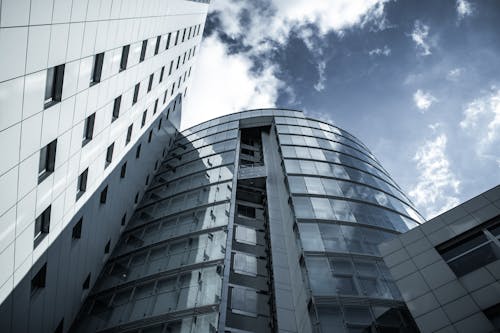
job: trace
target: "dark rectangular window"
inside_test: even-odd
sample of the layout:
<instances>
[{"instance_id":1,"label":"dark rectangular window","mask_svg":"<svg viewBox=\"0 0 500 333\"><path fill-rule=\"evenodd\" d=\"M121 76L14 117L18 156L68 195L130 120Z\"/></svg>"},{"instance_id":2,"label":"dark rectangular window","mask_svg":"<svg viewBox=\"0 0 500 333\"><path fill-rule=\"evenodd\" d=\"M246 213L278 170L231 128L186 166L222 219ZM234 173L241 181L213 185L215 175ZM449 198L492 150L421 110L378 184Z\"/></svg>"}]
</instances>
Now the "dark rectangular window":
<instances>
[{"instance_id":1,"label":"dark rectangular window","mask_svg":"<svg viewBox=\"0 0 500 333\"><path fill-rule=\"evenodd\" d=\"M168 89L166 90L165 90L163 98L163 104L167 103L166 102L167 97L168 93Z\"/></svg>"},{"instance_id":2,"label":"dark rectangular window","mask_svg":"<svg viewBox=\"0 0 500 333\"><path fill-rule=\"evenodd\" d=\"M171 96L172 96L174 92L175 88L175 82L172 83Z\"/></svg>"},{"instance_id":3,"label":"dark rectangular window","mask_svg":"<svg viewBox=\"0 0 500 333\"><path fill-rule=\"evenodd\" d=\"M90 86L100 82L101 78L102 70L103 65L104 53L99 53L94 56L94 60L93 65L92 72L90 80Z\"/></svg>"},{"instance_id":4,"label":"dark rectangular window","mask_svg":"<svg viewBox=\"0 0 500 333\"><path fill-rule=\"evenodd\" d=\"M149 183L149 177L150 179L149 174L146 178L145 185L147 186Z\"/></svg>"},{"instance_id":5,"label":"dark rectangular window","mask_svg":"<svg viewBox=\"0 0 500 333\"><path fill-rule=\"evenodd\" d=\"M141 149L141 145L140 143L137 147L136 152L136 159L139 158L140 158Z\"/></svg>"},{"instance_id":6,"label":"dark rectangular window","mask_svg":"<svg viewBox=\"0 0 500 333\"><path fill-rule=\"evenodd\" d=\"M124 178L126 175L127 162L123 163L123 164L121 168L120 174L120 178Z\"/></svg>"},{"instance_id":7,"label":"dark rectangular window","mask_svg":"<svg viewBox=\"0 0 500 333\"><path fill-rule=\"evenodd\" d=\"M238 205L237 208L237 212L238 216L243 217L255 218L256 216L256 209L253 207L242 205Z\"/></svg>"},{"instance_id":8,"label":"dark rectangular window","mask_svg":"<svg viewBox=\"0 0 500 333\"><path fill-rule=\"evenodd\" d=\"M158 124L158 130L160 130L162 125L162 118L160 118Z\"/></svg>"},{"instance_id":9,"label":"dark rectangular window","mask_svg":"<svg viewBox=\"0 0 500 333\"><path fill-rule=\"evenodd\" d=\"M133 100L132 105L133 105L137 102L139 93L140 86L140 82L136 84L134 90Z\"/></svg>"},{"instance_id":10,"label":"dark rectangular window","mask_svg":"<svg viewBox=\"0 0 500 333\"><path fill-rule=\"evenodd\" d=\"M57 66L47 69L46 85L45 90L44 107L45 109L61 101L63 85L65 64Z\"/></svg>"},{"instance_id":11,"label":"dark rectangular window","mask_svg":"<svg viewBox=\"0 0 500 333\"><path fill-rule=\"evenodd\" d=\"M130 47L130 45L127 45L122 47L122 51L120 63L120 71L122 71L126 69L127 68L128 58Z\"/></svg>"},{"instance_id":12,"label":"dark rectangular window","mask_svg":"<svg viewBox=\"0 0 500 333\"><path fill-rule=\"evenodd\" d=\"M500 216L494 217L494 219L456 237L436 247L437 250L445 261L458 277L459 277L476 270L494 261L500 259L500 248L496 245L500 236Z\"/></svg>"},{"instance_id":13,"label":"dark rectangular window","mask_svg":"<svg viewBox=\"0 0 500 333\"><path fill-rule=\"evenodd\" d=\"M57 143L57 139L56 139L40 150L39 166L38 181L39 184L51 174L53 173L55 164L56 151Z\"/></svg>"},{"instance_id":14,"label":"dark rectangular window","mask_svg":"<svg viewBox=\"0 0 500 333\"><path fill-rule=\"evenodd\" d=\"M161 69L160 74L159 83L161 83L163 79L165 67L164 65Z\"/></svg>"},{"instance_id":15,"label":"dark rectangular window","mask_svg":"<svg viewBox=\"0 0 500 333\"><path fill-rule=\"evenodd\" d=\"M89 289L90 288L90 284L91 274L89 273L84 281L82 285L82 289L85 290Z\"/></svg>"},{"instance_id":16,"label":"dark rectangular window","mask_svg":"<svg viewBox=\"0 0 500 333\"><path fill-rule=\"evenodd\" d=\"M112 162L114 147L114 143L113 143L109 146L108 146L106 154L105 167L105 168L109 166Z\"/></svg>"},{"instance_id":17,"label":"dark rectangular window","mask_svg":"<svg viewBox=\"0 0 500 333\"><path fill-rule=\"evenodd\" d=\"M155 101L154 107L153 114L156 114L159 100L157 98Z\"/></svg>"},{"instance_id":18,"label":"dark rectangular window","mask_svg":"<svg viewBox=\"0 0 500 333\"><path fill-rule=\"evenodd\" d=\"M147 111L146 109L143 113L141 123L141 128L144 127L144 126L146 122L147 115Z\"/></svg>"},{"instance_id":19,"label":"dark rectangular window","mask_svg":"<svg viewBox=\"0 0 500 333\"><path fill-rule=\"evenodd\" d=\"M186 57L187 55L187 51L186 51L183 56L183 59L182 64L185 64Z\"/></svg>"},{"instance_id":20,"label":"dark rectangular window","mask_svg":"<svg viewBox=\"0 0 500 333\"><path fill-rule=\"evenodd\" d=\"M79 220L75 225L72 230L72 238L75 239L80 239L81 237L82 228L83 222L83 217L79 219Z\"/></svg>"},{"instance_id":21,"label":"dark rectangular window","mask_svg":"<svg viewBox=\"0 0 500 333\"><path fill-rule=\"evenodd\" d=\"M173 66L173 62L175 61L171 60L168 74L170 76L172 72Z\"/></svg>"},{"instance_id":22,"label":"dark rectangular window","mask_svg":"<svg viewBox=\"0 0 500 333\"><path fill-rule=\"evenodd\" d=\"M182 42L186 41L185 40L186 34L186 28L184 28L182 38Z\"/></svg>"},{"instance_id":23,"label":"dark rectangular window","mask_svg":"<svg viewBox=\"0 0 500 333\"><path fill-rule=\"evenodd\" d=\"M77 191L77 200L85 193L87 185L88 169L88 168L80 174L78 178Z\"/></svg>"},{"instance_id":24,"label":"dark rectangular window","mask_svg":"<svg viewBox=\"0 0 500 333\"><path fill-rule=\"evenodd\" d=\"M107 199L108 187L107 185L101 192L100 195L100 203L102 204L106 203Z\"/></svg>"},{"instance_id":25,"label":"dark rectangular window","mask_svg":"<svg viewBox=\"0 0 500 333\"><path fill-rule=\"evenodd\" d=\"M134 200L134 204L137 204L139 200L139 192L137 192Z\"/></svg>"},{"instance_id":26,"label":"dark rectangular window","mask_svg":"<svg viewBox=\"0 0 500 333\"><path fill-rule=\"evenodd\" d=\"M188 61L191 57L191 55L192 49L189 49L188 54Z\"/></svg>"},{"instance_id":27,"label":"dark rectangular window","mask_svg":"<svg viewBox=\"0 0 500 333\"><path fill-rule=\"evenodd\" d=\"M192 27L189 27L188 37L188 41L191 37Z\"/></svg>"},{"instance_id":28,"label":"dark rectangular window","mask_svg":"<svg viewBox=\"0 0 500 333\"><path fill-rule=\"evenodd\" d=\"M155 50L154 54L157 55L159 52L160 43L161 39L161 36L157 36L156 41Z\"/></svg>"},{"instance_id":29,"label":"dark rectangular window","mask_svg":"<svg viewBox=\"0 0 500 333\"><path fill-rule=\"evenodd\" d=\"M131 140L133 127L133 124L132 124L128 127L126 139L126 143L124 144L128 144Z\"/></svg>"},{"instance_id":30,"label":"dark rectangular window","mask_svg":"<svg viewBox=\"0 0 500 333\"><path fill-rule=\"evenodd\" d=\"M166 50L170 47L171 33L168 33L167 38L165 50L166 48Z\"/></svg>"},{"instance_id":31,"label":"dark rectangular window","mask_svg":"<svg viewBox=\"0 0 500 333\"><path fill-rule=\"evenodd\" d=\"M48 233L49 233L50 225L51 206L49 206L36 218L34 228L34 246L35 248Z\"/></svg>"},{"instance_id":32,"label":"dark rectangular window","mask_svg":"<svg viewBox=\"0 0 500 333\"><path fill-rule=\"evenodd\" d=\"M179 29L176 33L175 42L174 46L175 46L179 43L178 42L179 37L180 31Z\"/></svg>"},{"instance_id":33,"label":"dark rectangular window","mask_svg":"<svg viewBox=\"0 0 500 333\"><path fill-rule=\"evenodd\" d=\"M193 57L195 55L196 47L195 45L193 48L193 55L192 53Z\"/></svg>"},{"instance_id":34,"label":"dark rectangular window","mask_svg":"<svg viewBox=\"0 0 500 333\"><path fill-rule=\"evenodd\" d=\"M35 275L31 280L31 294L32 296L42 289L45 288L46 284L46 276L47 264L45 263L38 271Z\"/></svg>"},{"instance_id":35,"label":"dark rectangular window","mask_svg":"<svg viewBox=\"0 0 500 333\"><path fill-rule=\"evenodd\" d=\"M180 60L181 58L182 57L178 56L177 64L176 65L176 69L178 69L180 64Z\"/></svg>"},{"instance_id":36,"label":"dark rectangular window","mask_svg":"<svg viewBox=\"0 0 500 333\"><path fill-rule=\"evenodd\" d=\"M111 240L108 240L108 241L105 246L104 251L105 254L108 254L110 251Z\"/></svg>"},{"instance_id":37,"label":"dark rectangular window","mask_svg":"<svg viewBox=\"0 0 500 333\"><path fill-rule=\"evenodd\" d=\"M93 114L86 118L84 128L82 147L86 145L88 142L92 140L95 120L95 113L93 113Z\"/></svg>"},{"instance_id":38,"label":"dark rectangular window","mask_svg":"<svg viewBox=\"0 0 500 333\"><path fill-rule=\"evenodd\" d=\"M120 111L121 101L122 97L121 95L117 97L116 97L114 101L113 107L112 118L112 122L118 119Z\"/></svg>"},{"instance_id":39,"label":"dark rectangular window","mask_svg":"<svg viewBox=\"0 0 500 333\"><path fill-rule=\"evenodd\" d=\"M152 73L149 78L148 87L147 93L148 92L150 92L152 88L154 77L154 73Z\"/></svg>"},{"instance_id":40,"label":"dark rectangular window","mask_svg":"<svg viewBox=\"0 0 500 333\"><path fill-rule=\"evenodd\" d=\"M148 139L148 143L150 143L152 139L153 130L152 132L152 129L149 133Z\"/></svg>"},{"instance_id":41,"label":"dark rectangular window","mask_svg":"<svg viewBox=\"0 0 500 333\"><path fill-rule=\"evenodd\" d=\"M145 59L146 52L148 40L146 39L147 40L143 40L141 50L140 57L140 61L138 62L143 62Z\"/></svg>"},{"instance_id":42,"label":"dark rectangular window","mask_svg":"<svg viewBox=\"0 0 500 333\"><path fill-rule=\"evenodd\" d=\"M126 223L126 216L127 218L126 212L122 217L121 221L121 225L124 226Z\"/></svg>"}]
</instances>

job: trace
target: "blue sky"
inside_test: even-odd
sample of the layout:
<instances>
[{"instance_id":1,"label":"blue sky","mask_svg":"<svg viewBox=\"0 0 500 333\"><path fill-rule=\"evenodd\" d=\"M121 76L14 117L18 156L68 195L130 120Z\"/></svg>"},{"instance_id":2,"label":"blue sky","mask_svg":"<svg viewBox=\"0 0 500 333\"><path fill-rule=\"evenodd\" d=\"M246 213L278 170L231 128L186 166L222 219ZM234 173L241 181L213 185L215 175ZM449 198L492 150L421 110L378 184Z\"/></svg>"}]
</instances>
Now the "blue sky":
<instances>
[{"instance_id":1,"label":"blue sky","mask_svg":"<svg viewBox=\"0 0 500 333\"><path fill-rule=\"evenodd\" d=\"M185 105L183 128L211 118L249 108L282 107L304 110L309 116L329 121L349 131L365 142L426 217L430 218L500 183L500 0L419 0L415 1L355 0L213 0L194 74L194 82Z\"/></svg>"}]
</instances>

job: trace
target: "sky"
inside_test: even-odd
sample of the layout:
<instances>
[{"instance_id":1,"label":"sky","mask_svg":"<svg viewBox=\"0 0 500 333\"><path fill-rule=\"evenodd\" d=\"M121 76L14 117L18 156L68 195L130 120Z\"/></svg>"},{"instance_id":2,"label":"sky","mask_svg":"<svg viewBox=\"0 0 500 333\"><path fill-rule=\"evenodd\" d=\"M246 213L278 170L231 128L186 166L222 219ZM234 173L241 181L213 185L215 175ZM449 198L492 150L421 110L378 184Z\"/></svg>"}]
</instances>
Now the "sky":
<instances>
[{"instance_id":1,"label":"sky","mask_svg":"<svg viewBox=\"0 0 500 333\"><path fill-rule=\"evenodd\" d=\"M352 133L368 146L425 217L431 218L499 184L500 180L500 0L241 0L212 0L197 61L194 68L192 85L184 106L182 127L186 128L214 117L253 108L279 107L303 110L307 116L330 122Z\"/></svg>"}]
</instances>

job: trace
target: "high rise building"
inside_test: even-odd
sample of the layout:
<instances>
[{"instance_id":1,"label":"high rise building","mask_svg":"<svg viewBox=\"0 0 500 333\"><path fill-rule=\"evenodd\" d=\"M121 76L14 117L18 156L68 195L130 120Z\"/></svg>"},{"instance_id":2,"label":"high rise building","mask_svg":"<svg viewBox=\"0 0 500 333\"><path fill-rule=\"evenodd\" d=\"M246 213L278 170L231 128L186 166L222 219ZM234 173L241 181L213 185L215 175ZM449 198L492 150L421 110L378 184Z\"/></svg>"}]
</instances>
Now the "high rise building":
<instances>
[{"instance_id":1,"label":"high rise building","mask_svg":"<svg viewBox=\"0 0 500 333\"><path fill-rule=\"evenodd\" d=\"M77 216L53 245L58 253L70 253L72 257L67 263L48 260L40 262L25 285L27 290L19 291L31 304L30 318L35 316L38 323L50 316L53 330L62 319L62 313L45 313L43 304L60 300L59 288L65 288L85 303L73 304L71 311L78 311L76 318L63 326L77 332L418 332L401 296L378 250L379 244L418 225L423 221L410 202L365 145L349 133L335 126L305 117L303 112L277 109L247 111L217 118L176 134L163 136L165 146L172 140L172 145L155 171L143 196L137 196L135 202L123 202L124 193L111 191L129 180L120 180L120 167L110 178L108 187L101 186L88 210ZM144 144L147 161L136 167L134 150L125 159L136 169L127 170L127 178L144 180L143 168L163 154ZM24 315L15 305L10 314L12 327L29 324L19 322ZM106 263L101 270L89 272L86 262L98 260ZM66 265L69 274L50 267Z\"/></svg>"},{"instance_id":2,"label":"high rise building","mask_svg":"<svg viewBox=\"0 0 500 333\"><path fill-rule=\"evenodd\" d=\"M208 1L171 0L167 1L117 0L2 0L0 5L0 143L3 149L0 161L0 331L5 332L63 332L67 330L121 232L153 176L163 152L168 146L180 122L182 100L187 96L193 62L197 55L208 8Z\"/></svg>"},{"instance_id":3,"label":"high rise building","mask_svg":"<svg viewBox=\"0 0 500 333\"><path fill-rule=\"evenodd\" d=\"M402 295L421 332L448 332L457 333L480 332L499 332L500 326L500 186L497 186L456 207L439 215L422 225L396 237L389 241L380 245L380 249Z\"/></svg>"}]
</instances>

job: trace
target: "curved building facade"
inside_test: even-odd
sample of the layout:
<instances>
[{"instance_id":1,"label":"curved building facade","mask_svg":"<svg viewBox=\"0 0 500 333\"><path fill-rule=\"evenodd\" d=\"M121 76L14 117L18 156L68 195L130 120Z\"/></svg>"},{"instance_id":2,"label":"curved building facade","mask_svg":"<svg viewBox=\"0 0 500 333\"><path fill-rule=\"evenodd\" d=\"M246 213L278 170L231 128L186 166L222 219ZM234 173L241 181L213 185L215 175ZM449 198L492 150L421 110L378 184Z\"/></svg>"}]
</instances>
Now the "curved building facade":
<instances>
[{"instance_id":1,"label":"curved building facade","mask_svg":"<svg viewBox=\"0 0 500 333\"><path fill-rule=\"evenodd\" d=\"M423 220L412 204L365 145L349 133L335 126L305 117L300 111L274 109L246 111L214 119L177 134L170 150L161 164L88 296L72 328L76 332L403 332L418 332L378 251L379 244L420 224Z\"/></svg>"}]
</instances>

